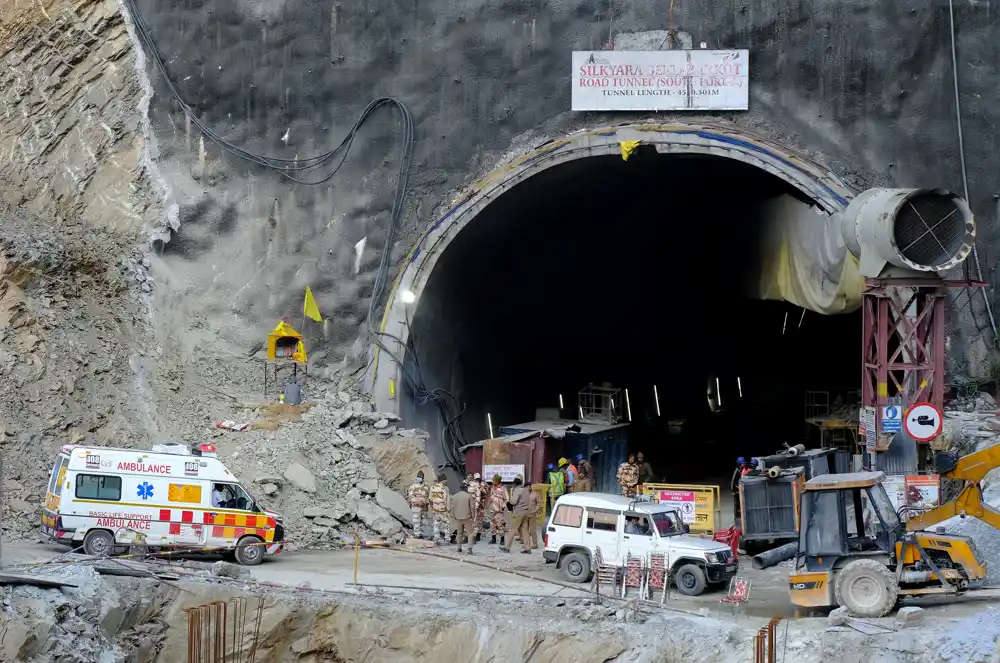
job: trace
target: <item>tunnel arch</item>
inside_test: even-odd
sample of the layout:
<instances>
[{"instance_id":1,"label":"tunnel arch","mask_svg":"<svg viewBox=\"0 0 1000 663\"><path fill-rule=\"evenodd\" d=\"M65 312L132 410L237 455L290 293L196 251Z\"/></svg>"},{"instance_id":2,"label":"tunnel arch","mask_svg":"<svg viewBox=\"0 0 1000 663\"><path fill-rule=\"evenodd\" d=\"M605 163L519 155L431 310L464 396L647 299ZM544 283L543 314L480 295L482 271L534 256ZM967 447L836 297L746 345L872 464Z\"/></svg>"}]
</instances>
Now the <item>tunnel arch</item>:
<instances>
[{"instance_id":1,"label":"tunnel arch","mask_svg":"<svg viewBox=\"0 0 1000 663\"><path fill-rule=\"evenodd\" d=\"M779 178L828 215L843 211L854 195L849 187L831 171L798 152L728 124L634 124L585 130L551 140L495 169L462 192L448 209L426 229L406 257L390 292L380 327L382 347L374 345L369 349L372 357L366 383L379 411L400 413L399 383L410 332L409 323L419 312L422 290L428 283L438 262L458 235L498 198L529 179L556 166L583 159L622 154L622 142L639 141L642 146L653 146L659 155L702 155L720 157L741 162ZM413 302L401 301L401 293L412 294Z\"/></svg>"}]
</instances>

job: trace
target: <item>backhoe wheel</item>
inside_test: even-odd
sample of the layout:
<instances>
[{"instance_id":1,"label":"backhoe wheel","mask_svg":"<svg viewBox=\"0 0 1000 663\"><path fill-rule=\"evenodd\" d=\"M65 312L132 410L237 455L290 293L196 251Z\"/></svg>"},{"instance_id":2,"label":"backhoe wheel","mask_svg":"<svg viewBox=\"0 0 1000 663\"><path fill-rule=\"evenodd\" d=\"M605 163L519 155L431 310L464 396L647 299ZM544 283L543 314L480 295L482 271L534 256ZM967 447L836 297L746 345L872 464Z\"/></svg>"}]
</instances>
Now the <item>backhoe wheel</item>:
<instances>
[{"instance_id":1,"label":"backhoe wheel","mask_svg":"<svg viewBox=\"0 0 1000 663\"><path fill-rule=\"evenodd\" d=\"M857 617L876 618L886 616L895 606L898 599L898 587L894 577L887 567L874 560L859 559L851 562L836 572L835 595L838 604L847 608L851 615Z\"/></svg>"}]
</instances>

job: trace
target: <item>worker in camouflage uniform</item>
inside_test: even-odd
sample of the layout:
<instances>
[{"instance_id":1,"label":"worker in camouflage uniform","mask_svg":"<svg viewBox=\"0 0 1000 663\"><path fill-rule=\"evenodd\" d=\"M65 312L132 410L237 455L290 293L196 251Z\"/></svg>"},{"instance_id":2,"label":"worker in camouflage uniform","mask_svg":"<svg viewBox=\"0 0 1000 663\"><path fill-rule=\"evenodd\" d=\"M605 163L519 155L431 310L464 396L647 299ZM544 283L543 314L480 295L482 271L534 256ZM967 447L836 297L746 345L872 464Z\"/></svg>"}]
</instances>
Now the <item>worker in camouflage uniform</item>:
<instances>
[{"instance_id":1,"label":"worker in camouflage uniform","mask_svg":"<svg viewBox=\"0 0 1000 663\"><path fill-rule=\"evenodd\" d=\"M418 471L415 482L408 487L407 492L407 500L411 509L413 530L416 538L423 538L423 523L428 506L429 498L429 492L428 488L424 483L424 475L423 471Z\"/></svg>"},{"instance_id":2,"label":"worker in camouflage uniform","mask_svg":"<svg viewBox=\"0 0 1000 663\"><path fill-rule=\"evenodd\" d=\"M432 540L436 543L439 538L446 538L450 530L450 518L449 514L450 498L450 491L446 483L446 474L438 473L436 482L429 487L429 503L433 526Z\"/></svg>"},{"instance_id":3,"label":"worker in camouflage uniform","mask_svg":"<svg viewBox=\"0 0 1000 663\"><path fill-rule=\"evenodd\" d=\"M620 485L621 495L627 497L635 497L637 493L637 485L639 481L639 468L636 463L635 454L628 456L628 461L620 465L617 471L617 480Z\"/></svg>"},{"instance_id":4,"label":"worker in camouflage uniform","mask_svg":"<svg viewBox=\"0 0 1000 663\"><path fill-rule=\"evenodd\" d=\"M473 515L471 524L473 540L477 538L481 530L481 518L480 514L481 496L481 483L478 472L474 475L470 473L469 477L466 482L467 486L467 491L473 496Z\"/></svg>"},{"instance_id":5,"label":"worker in camouflage uniform","mask_svg":"<svg viewBox=\"0 0 1000 663\"><path fill-rule=\"evenodd\" d=\"M502 479L501 475L495 475L490 490L486 513L490 516L492 537L491 543L497 543L497 536L499 535L500 551L509 552L510 537L507 525L507 507L510 498L507 490L501 483Z\"/></svg>"},{"instance_id":6,"label":"worker in camouflage uniform","mask_svg":"<svg viewBox=\"0 0 1000 663\"><path fill-rule=\"evenodd\" d=\"M486 509L491 488L491 484L484 481L479 473L475 473L475 479L478 483L479 489L477 496L476 509L476 517L475 530L477 543L481 536L483 530L486 517Z\"/></svg>"}]
</instances>

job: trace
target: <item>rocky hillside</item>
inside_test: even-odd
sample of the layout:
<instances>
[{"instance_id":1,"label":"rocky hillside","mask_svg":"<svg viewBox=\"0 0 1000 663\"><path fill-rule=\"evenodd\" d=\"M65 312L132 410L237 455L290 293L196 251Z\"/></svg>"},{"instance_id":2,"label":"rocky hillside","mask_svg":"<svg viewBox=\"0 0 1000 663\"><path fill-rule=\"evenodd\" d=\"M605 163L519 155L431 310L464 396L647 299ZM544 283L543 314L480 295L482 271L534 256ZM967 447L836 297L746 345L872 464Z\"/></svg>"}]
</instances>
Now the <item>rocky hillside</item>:
<instances>
[{"instance_id":1,"label":"rocky hillside","mask_svg":"<svg viewBox=\"0 0 1000 663\"><path fill-rule=\"evenodd\" d=\"M102 445L144 445L149 437L143 402L131 365L139 348L148 347L146 325L138 312L143 310L142 292L135 277L142 275L141 256L120 262L131 251L115 233L66 229L54 231L39 221L0 207L3 231L0 235L0 439L5 457L6 491L4 529L19 533L38 523L38 509L57 448L67 443Z\"/></svg>"}]
</instances>

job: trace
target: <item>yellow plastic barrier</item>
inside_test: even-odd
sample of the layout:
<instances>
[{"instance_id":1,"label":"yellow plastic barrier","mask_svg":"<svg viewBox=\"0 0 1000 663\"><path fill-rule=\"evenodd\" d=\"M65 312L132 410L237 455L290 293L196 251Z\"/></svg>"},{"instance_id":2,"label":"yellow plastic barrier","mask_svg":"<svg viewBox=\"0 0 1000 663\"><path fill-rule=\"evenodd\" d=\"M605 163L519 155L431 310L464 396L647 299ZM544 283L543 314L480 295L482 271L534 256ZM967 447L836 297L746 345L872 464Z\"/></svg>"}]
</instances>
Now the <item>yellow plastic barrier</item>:
<instances>
[{"instance_id":1,"label":"yellow plastic barrier","mask_svg":"<svg viewBox=\"0 0 1000 663\"><path fill-rule=\"evenodd\" d=\"M688 524L692 533L712 535L717 530L721 517L721 499L719 486L683 484L648 483L642 485L642 494L650 496L653 503L667 503L675 506L682 516L684 522Z\"/></svg>"},{"instance_id":2,"label":"yellow plastic barrier","mask_svg":"<svg viewBox=\"0 0 1000 663\"><path fill-rule=\"evenodd\" d=\"M548 493L550 485L546 483L532 483L531 488L532 492L538 493L541 504L541 510L538 516L539 526L542 526L545 522L548 515Z\"/></svg>"}]
</instances>

